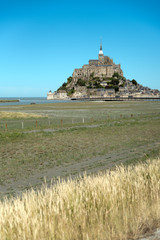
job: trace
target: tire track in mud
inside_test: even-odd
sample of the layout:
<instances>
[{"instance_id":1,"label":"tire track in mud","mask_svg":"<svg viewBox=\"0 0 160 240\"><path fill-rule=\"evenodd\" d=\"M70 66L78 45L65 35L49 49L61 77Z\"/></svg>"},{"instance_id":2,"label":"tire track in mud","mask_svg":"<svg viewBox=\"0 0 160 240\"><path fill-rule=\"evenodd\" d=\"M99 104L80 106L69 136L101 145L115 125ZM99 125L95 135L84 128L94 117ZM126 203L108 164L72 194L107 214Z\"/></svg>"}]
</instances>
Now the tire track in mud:
<instances>
[{"instance_id":1,"label":"tire track in mud","mask_svg":"<svg viewBox=\"0 0 160 240\"><path fill-rule=\"evenodd\" d=\"M56 128L40 129L30 130L22 132L25 134L30 133L47 132L45 133L50 132L56 132L61 131L74 129L85 128L95 128L100 127L105 125L107 124L95 124L91 125L87 125L77 126L67 127L63 128L65 127Z\"/></svg>"}]
</instances>

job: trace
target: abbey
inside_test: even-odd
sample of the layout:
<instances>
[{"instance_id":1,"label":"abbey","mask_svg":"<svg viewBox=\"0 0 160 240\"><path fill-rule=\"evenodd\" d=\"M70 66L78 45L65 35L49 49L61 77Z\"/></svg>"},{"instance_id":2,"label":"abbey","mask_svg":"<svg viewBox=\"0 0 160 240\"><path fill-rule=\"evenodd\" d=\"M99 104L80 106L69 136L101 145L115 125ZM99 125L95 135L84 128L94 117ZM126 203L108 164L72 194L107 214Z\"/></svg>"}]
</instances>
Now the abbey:
<instances>
[{"instance_id":1,"label":"abbey","mask_svg":"<svg viewBox=\"0 0 160 240\"><path fill-rule=\"evenodd\" d=\"M102 48L102 43L100 46L100 50L98 55L98 59L94 60L89 60L89 64L86 64L82 66L82 68L75 69L72 76L74 82L76 83L78 79L87 80L91 79L90 78L90 76L94 75L94 77L97 77L101 79L99 80L103 80L105 78L111 78L116 71L119 75L123 76L123 72L121 68L120 64L115 64L112 59L107 56L104 56Z\"/></svg>"},{"instance_id":2,"label":"abbey","mask_svg":"<svg viewBox=\"0 0 160 240\"><path fill-rule=\"evenodd\" d=\"M120 64L115 64L111 58L107 56L104 56L102 48L102 44L100 44L100 48L98 56L98 59L93 60L89 60L89 63L82 66L82 68L74 69L72 76L68 77L66 82L65 82L54 92L50 91L47 94L47 99L49 100L54 99L52 100L59 99L106 99L115 98L115 99L119 98L124 99L137 98L141 99L142 98L152 98L150 97L156 98L160 96L160 92L157 90L153 90L143 86L137 83L135 79L131 80L127 79L123 76L123 72L121 68Z\"/></svg>"}]
</instances>

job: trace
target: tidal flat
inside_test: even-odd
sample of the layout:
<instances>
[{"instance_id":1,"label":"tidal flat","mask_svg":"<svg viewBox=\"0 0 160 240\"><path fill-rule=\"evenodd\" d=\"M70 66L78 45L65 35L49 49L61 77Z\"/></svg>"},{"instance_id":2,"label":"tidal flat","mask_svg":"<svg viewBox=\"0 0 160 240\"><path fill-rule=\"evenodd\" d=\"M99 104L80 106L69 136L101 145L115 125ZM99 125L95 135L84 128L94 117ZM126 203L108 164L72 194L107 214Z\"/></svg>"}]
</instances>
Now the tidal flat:
<instances>
[{"instance_id":1,"label":"tidal flat","mask_svg":"<svg viewBox=\"0 0 160 240\"><path fill-rule=\"evenodd\" d=\"M160 148L160 101L137 101L135 102L79 102L57 103L16 106L0 106L0 198L5 196L16 195L32 187L35 189L40 187L45 180L48 184L54 178L56 182L59 177L65 179L69 177L75 177L85 173L88 174L96 173L100 171L104 172L108 169L115 168L116 165L125 164L134 164L141 161L159 156ZM27 119L23 118L23 114L28 114ZM4 116L4 112L9 113Z\"/></svg>"}]
</instances>

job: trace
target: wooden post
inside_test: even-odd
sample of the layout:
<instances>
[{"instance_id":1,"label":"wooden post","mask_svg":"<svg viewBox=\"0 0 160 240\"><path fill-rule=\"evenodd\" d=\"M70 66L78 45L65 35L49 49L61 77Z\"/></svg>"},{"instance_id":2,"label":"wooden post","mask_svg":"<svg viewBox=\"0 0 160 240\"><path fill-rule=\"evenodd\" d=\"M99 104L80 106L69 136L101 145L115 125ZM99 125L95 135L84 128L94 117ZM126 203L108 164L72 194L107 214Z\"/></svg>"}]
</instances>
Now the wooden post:
<instances>
[{"instance_id":1,"label":"wooden post","mask_svg":"<svg viewBox=\"0 0 160 240\"><path fill-rule=\"evenodd\" d=\"M37 119L36 121L36 129L37 127Z\"/></svg>"},{"instance_id":2,"label":"wooden post","mask_svg":"<svg viewBox=\"0 0 160 240\"><path fill-rule=\"evenodd\" d=\"M84 118L83 116L82 123L84 123Z\"/></svg>"},{"instance_id":3,"label":"wooden post","mask_svg":"<svg viewBox=\"0 0 160 240\"><path fill-rule=\"evenodd\" d=\"M7 126L7 122L5 125L6 131L8 130Z\"/></svg>"},{"instance_id":4,"label":"wooden post","mask_svg":"<svg viewBox=\"0 0 160 240\"><path fill-rule=\"evenodd\" d=\"M23 121L22 123L22 130L23 128Z\"/></svg>"},{"instance_id":5,"label":"wooden post","mask_svg":"<svg viewBox=\"0 0 160 240\"><path fill-rule=\"evenodd\" d=\"M63 119L61 119L61 127L63 127Z\"/></svg>"}]
</instances>

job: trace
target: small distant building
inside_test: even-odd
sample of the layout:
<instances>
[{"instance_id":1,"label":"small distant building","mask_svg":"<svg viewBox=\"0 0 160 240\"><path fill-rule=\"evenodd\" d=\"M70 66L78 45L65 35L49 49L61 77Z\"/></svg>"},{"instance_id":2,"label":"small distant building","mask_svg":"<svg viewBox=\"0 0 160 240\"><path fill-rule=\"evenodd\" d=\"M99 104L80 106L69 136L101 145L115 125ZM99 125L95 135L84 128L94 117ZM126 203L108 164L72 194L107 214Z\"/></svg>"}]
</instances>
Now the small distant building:
<instances>
[{"instance_id":1,"label":"small distant building","mask_svg":"<svg viewBox=\"0 0 160 240\"><path fill-rule=\"evenodd\" d=\"M112 89L107 89L106 88L105 93L104 97L115 97L115 89L111 88Z\"/></svg>"},{"instance_id":2,"label":"small distant building","mask_svg":"<svg viewBox=\"0 0 160 240\"><path fill-rule=\"evenodd\" d=\"M50 91L49 92L47 95L47 100L56 100L65 99L69 99L68 95L67 97L67 92L64 90L61 90L57 91L54 92Z\"/></svg>"}]
</instances>

